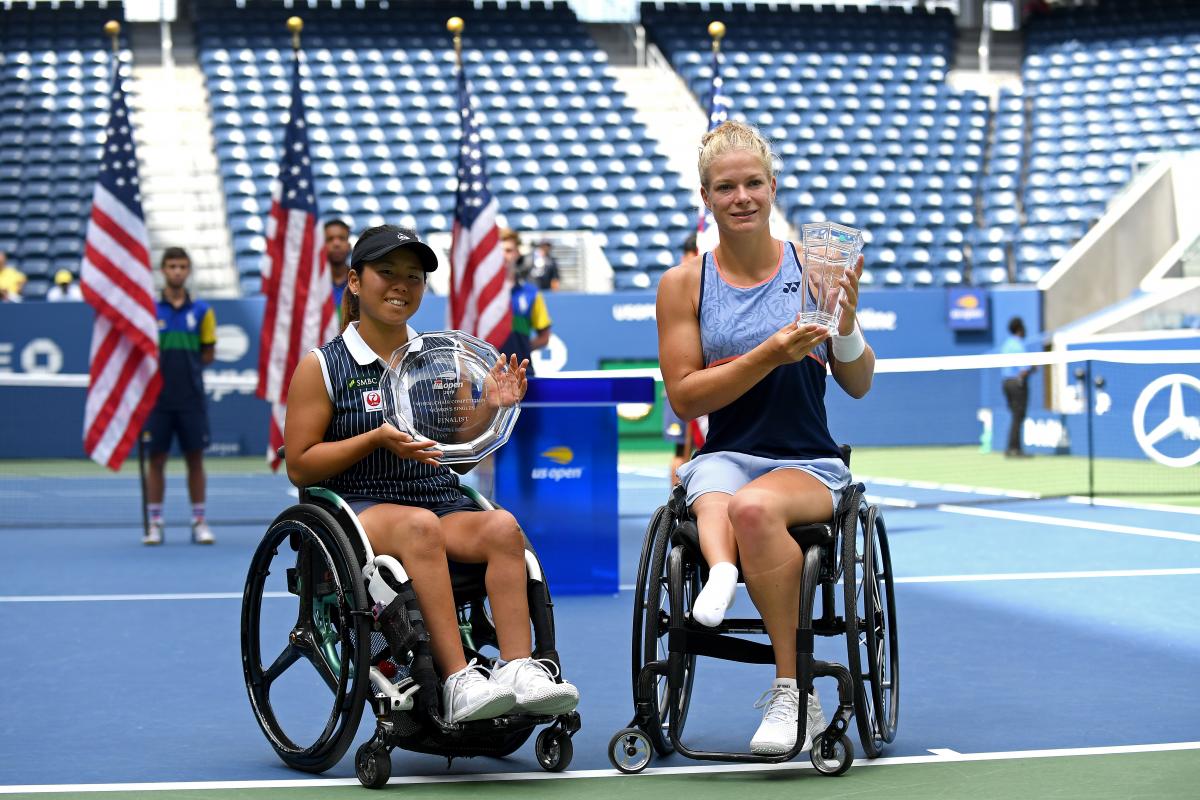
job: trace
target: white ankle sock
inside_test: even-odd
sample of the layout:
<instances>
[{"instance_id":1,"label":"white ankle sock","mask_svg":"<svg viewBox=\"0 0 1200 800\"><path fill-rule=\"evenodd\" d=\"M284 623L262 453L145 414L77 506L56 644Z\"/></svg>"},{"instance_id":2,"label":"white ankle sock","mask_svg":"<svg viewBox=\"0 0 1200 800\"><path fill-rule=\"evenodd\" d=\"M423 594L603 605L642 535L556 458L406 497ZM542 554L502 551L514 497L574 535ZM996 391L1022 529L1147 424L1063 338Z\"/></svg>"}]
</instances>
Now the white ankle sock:
<instances>
[{"instance_id":1,"label":"white ankle sock","mask_svg":"<svg viewBox=\"0 0 1200 800\"><path fill-rule=\"evenodd\" d=\"M694 602L692 609L692 617L699 623L708 627L714 627L723 621L726 611L732 604L736 590L738 573L735 565L728 562L719 562L710 568L708 580Z\"/></svg>"}]
</instances>

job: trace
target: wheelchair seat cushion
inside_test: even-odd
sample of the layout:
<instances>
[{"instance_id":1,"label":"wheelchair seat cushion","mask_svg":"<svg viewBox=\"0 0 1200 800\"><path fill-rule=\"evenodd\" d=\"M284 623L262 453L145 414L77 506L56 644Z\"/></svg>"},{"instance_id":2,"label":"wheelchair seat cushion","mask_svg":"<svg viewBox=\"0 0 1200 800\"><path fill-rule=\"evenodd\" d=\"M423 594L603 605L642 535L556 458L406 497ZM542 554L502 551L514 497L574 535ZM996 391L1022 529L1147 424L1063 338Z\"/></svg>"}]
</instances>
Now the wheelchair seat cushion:
<instances>
[{"instance_id":1,"label":"wheelchair seat cushion","mask_svg":"<svg viewBox=\"0 0 1200 800\"><path fill-rule=\"evenodd\" d=\"M812 545L824 546L832 544L836 538L832 523L816 523L789 527L789 533L801 548L806 548ZM686 546L698 564L706 564L701 551L698 529L696 522L690 518L679 524L675 529L673 535L675 541Z\"/></svg>"}]
</instances>

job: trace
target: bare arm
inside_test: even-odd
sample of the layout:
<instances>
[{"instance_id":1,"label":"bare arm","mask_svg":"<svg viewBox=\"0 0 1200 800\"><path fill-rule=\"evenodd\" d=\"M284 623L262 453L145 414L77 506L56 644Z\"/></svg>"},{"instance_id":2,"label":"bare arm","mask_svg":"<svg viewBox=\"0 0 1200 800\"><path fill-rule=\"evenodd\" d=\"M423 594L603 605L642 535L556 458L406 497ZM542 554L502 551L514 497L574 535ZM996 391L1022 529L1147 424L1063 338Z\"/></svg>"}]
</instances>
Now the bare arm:
<instances>
[{"instance_id":1,"label":"bare arm","mask_svg":"<svg viewBox=\"0 0 1200 800\"><path fill-rule=\"evenodd\" d=\"M441 453L432 449L433 442L417 442L391 425L385 424L369 432L340 441L326 442L324 437L333 416L333 407L327 393L317 356L309 352L295 369L289 389L284 435L288 478L297 486L313 485L347 469L380 447L385 447L400 457L433 464Z\"/></svg>"},{"instance_id":2,"label":"bare arm","mask_svg":"<svg viewBox=\"0 0 1200 800\"><path fill-rule=\"evenodd\" d=\"M875 363L875 354L869 343L859 357L848 363L839 362L834 355L831 342L830 353L830 361L831 371L838 384L853 398L858 399L866 395L872 386ZM838 333L843 336L849 335L855 330L859 283L864 261L861 255L854 270L846 273L841 282L843 291L840 302L842 313Z\"/></svg>"},{"instance_id":3,"label":"bare arm","mask_svg":"<svg viewBox=\"0 0 1200 800\"><path fill-rule=\"evenodd\" d=\"M826 330L816 325L797 326L791 322L746 354L731 361L705 369L696 307L699 290L699 261L695 260L668 270L660 281L657 297L660 366L669 399L674 410L684 420L693 419L729 405L760 381L776 367L803 359L828 336Z\"/></svg>"}]
</instances>

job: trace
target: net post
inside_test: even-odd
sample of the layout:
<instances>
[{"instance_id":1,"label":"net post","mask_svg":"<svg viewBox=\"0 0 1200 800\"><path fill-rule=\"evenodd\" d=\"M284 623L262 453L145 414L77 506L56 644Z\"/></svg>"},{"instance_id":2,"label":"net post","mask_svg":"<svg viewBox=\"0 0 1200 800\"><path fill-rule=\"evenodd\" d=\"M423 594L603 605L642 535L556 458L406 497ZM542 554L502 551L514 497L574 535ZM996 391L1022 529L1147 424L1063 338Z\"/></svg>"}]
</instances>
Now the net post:
<instances>
[{"instance_id":1,"label":"net post","mask_svg":"<svg viewBox=\"0 0 1200 800\"><path fill-rule=\"evenodd\" d=\"M1094 462L1095 458L1094 449L1093 426L1094 403L1092 362L1089 358L1086 362L1086 385L1085 400L1087 407L1087 419L1088 479L1088 493L1089 505L1094 505Z\"/></svg>"}]
</instances>

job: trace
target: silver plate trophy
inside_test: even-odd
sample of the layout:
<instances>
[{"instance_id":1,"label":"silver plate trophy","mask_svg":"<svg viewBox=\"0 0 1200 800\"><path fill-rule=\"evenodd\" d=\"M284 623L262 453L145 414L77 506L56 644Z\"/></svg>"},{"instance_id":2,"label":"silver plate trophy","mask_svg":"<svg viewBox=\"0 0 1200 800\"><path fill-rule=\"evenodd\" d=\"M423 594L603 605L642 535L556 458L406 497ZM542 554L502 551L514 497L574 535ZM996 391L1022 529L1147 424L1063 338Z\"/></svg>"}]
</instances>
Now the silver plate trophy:
<instances>
[{"instance_id":1,"label":"silver plate trophy","mask_svg":"<svg viewBox=\"0 0 1200 800\"><path fill-rule=\"evenodd\" d=\"M823 325L833 333L837 333L841 315L840 301L842 292L840 281L844 274L856 266L864 241L859 230L832 222L805 223L802 227L802 243L804 258L804 283L807 290L802 298L802 307L796 321L801 324L813 323Z\"/></svg>"},{"instance_id":2,"label":"silver plate trophy","mask_svg":"<svg viewBox=\"0 0 1200 800\"><path fill-rule=\"evenodd\" d=\"M434 441L443 455L439 460L447 464L475 463L503 446L511 434L519 414L519 406L511 381L516 382L506 363L497 367L501 354L487 342L459 331L435 331L416 336L392 354L381 384L388 402L388 422L418 440Z\"/></svg>"}]
</instances>

